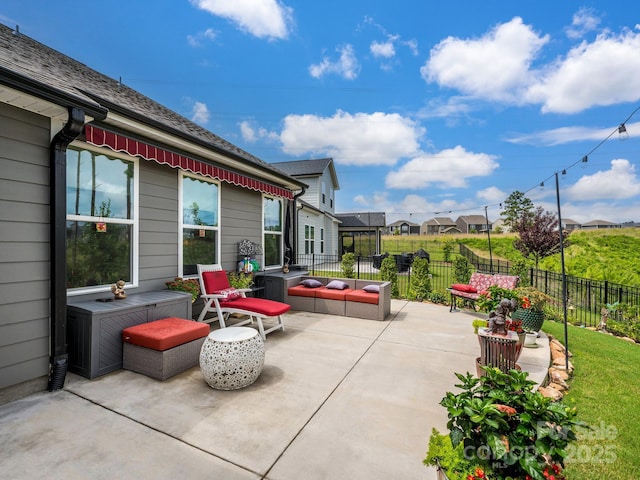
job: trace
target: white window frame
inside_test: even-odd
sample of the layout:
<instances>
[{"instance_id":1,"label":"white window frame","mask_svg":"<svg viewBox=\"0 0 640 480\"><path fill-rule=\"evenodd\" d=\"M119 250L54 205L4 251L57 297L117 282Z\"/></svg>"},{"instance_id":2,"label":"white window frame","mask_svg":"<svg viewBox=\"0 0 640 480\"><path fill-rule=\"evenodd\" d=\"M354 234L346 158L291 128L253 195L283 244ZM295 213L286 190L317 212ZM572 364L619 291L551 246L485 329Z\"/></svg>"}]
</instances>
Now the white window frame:
<instances>
[{"instance_id":1,"label":"white window frame","mask_svg":"<svg viewBox=\"0 0 640 480\"><path fill-rule=\"evenodd\" d=\"M269 270L282 268L284 257L284 245L283 241L284 235L283 231L284 229L284 216L285 200L280 197L265 195L263 195L262 202L262 210L261 214L262 228L262 242L263 256L262 260L264 269ZM281 202L280 203L280 231L265 230L265 203L267 199ZM278 264L266 265L266 247L265 236L268 234L274 234L280 237L279 245L280 244Z\"/></svg>"},{"instance_id":2,"label":"white window frame","mask_svg":"<svg viewBox=\"0 0 640 480\"><path fill-rule=\"evenodd\" d=\"M305 224L304 228L305 236L305 254L315 254L315 226L310 224Z\"/></svg>"},{"instance_id":3,"label":"white window frame","mask_svg":"<svg viewBox=\"0 0 640 480\"><path fill-rule=\"evenodd\" d=\"M220 264L221 232L221 187L220 182L208 177L194 174L184 171L180 171L178 178L178 237L177 241L178 253L178 276L185 278L197 278L197 274L183 276L184 264L183 239L183 233L185 228L211 230L217 232L216 239L216 251L217 257L213 262ZM217 206L218 210L217 214L218 222L218 226L209 226L184 224L183 201L184 201L183 194L183 181L184 177L189 177L204 181L211 184L217 185Z\"/></svg>"},{"instance_id":4,"label":"white window frame","mask_svg":"<svg viewBox=\"0 0 640 480\"><path fill-rule=\"evenodd\" d=\"M134 177L133 182L134 194L132 200L132 219L109 219L108 221L103 217L98 217L83 215L66 215L66 221L93 222L99 222L132 225L131 254L131 281L124 286L130 288L135 288L139 286L139 199L140 195L139 182L139 160L138 158L108 149L96 147L85 143L75 141L70 144L69 148L89 151L95 154L103 155L107 157L121 159L132 163L134 168ZM84 295L93 293L110 292L112 284L86 287L70 288L67 289L67 295L71 296Z\"/></svg>"},{"instance_id":5,"label":"white window frame","mask_svg":"<svg viewBox=\"0 0 640 480\"><path fill-rule=\"evenodd\" d=\"M325 239L324 237L325 229L321 227L320 230L320 254L324 254L325 252Z\"/></svg>"}]
</instances>

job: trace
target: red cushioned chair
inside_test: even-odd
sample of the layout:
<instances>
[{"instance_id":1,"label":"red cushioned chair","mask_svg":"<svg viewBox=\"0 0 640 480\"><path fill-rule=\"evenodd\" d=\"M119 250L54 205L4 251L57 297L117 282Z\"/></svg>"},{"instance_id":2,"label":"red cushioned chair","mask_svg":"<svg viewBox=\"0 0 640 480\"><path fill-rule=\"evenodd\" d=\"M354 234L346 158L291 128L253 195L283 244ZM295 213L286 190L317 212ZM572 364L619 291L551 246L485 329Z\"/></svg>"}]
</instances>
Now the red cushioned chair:
<instances>
[{"instance_id":1,"label":"red cushioned chair","mask_svg":"<svg viewBox=\"0 0 640 480\"><path fill-rule=\"evenodd\" d=\"M255 318L262 339L266 341L266 334L279 329L284 331L285 327L282 315L291 309L290 305L266 299L254 298L247 298L246 293L251 289L232 289L229 283L226 271L222 270L220 265L209 265L197 264L201 292L201 296L206 303L197 321L203 321L208 312L215 312L222 328L226 327L226 321L231 313L246 315L250 319L234 325L242 325L252 323ZM263 323L264 317L275 317L277 321L276 325L265 330Z\"/></svg>"}]
</instances>

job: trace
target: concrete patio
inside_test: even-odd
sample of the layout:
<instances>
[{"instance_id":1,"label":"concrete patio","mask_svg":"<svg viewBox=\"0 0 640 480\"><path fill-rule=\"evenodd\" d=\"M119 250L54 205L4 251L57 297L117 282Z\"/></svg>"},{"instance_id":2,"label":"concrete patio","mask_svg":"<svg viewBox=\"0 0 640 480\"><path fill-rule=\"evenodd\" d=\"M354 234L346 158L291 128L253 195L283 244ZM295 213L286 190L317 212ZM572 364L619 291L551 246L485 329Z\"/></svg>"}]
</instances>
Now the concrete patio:
<instances>
[{"instance_id":1,"label":"concrete patio","mask_svg":"<svg viewBox=\"0 0 640 480\"><path fill-rule=\"evenodd\" d=\"M438 404L447 391L454 391L455 373L475 372L475 361L480 347L471 327L473 312L449 312L447 306L392 300L392 316L384 322L292 311L285 318L287 330L268 335L263 373L253 385L237 391L215 391L206 384L198 367L162 382L123 369L90 381L69 372L64 390L34 395L0 407L0 461L2 478L13 479L201 479L262 479L279 480L322 479L436 479L436 471L422 465L432 427L446 431L447 411ZM549 362L548 340L544 336L538 339L539 348L524 349L518 363L535 382L543 381Z\"/></svg>"}]
</instances>

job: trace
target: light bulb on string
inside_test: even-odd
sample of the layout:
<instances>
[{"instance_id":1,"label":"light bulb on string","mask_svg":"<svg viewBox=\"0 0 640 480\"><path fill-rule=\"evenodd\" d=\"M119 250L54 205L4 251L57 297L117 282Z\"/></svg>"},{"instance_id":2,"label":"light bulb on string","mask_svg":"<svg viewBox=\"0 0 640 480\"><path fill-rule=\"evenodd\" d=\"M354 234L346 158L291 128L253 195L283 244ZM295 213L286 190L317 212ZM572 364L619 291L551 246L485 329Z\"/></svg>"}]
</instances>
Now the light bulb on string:
<instances>
[{"instance_id":1,"label":"light bulb on string","mask_svg":"<svg viewBox=\"0 0 640 480\"><path fill-rule=\"evenodd\" d=\"M627 140L629 138L629 134L627 131L625 124L621 124L618 128L619 138L621 141Z\"/></svg>"},{"instance_id":2,"label":"light bulb on string","mask_svg":"<svg viewBox=\"0 0 640 480\"><path fill-rule=\"evenodd\" d=\"M581 161L581 168L585 169L587 166L588 161L588 157L586 156L584 156Z\"/></svg>"}]
</instances>

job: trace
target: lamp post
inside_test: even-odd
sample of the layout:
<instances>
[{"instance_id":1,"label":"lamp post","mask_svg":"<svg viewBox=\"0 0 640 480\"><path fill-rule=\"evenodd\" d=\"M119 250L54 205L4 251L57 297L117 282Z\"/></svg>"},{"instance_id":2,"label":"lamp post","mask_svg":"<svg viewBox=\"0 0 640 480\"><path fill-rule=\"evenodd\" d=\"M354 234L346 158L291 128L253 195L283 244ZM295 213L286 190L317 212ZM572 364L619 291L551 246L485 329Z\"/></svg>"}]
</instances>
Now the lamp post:
<instances>
[{"instance_id":1,"label":"lamp post","mask_svg":"<svg viewBox=\"0 0 640 480\"><path fill-rule=\"evenodd\" d=\"M569 349L568 340L568 328L567 321L568 323L567 306L567 287L565 264L563 239L562 222L560 201L559 184L558 172L555 172L556 195L557 201L558 221L561 263L562 281L562 298L563 308L564 330L564 340L566 352L565 359L565 368L568 373L569 354L568 356Z\"/></svg>"}]
</instances>

